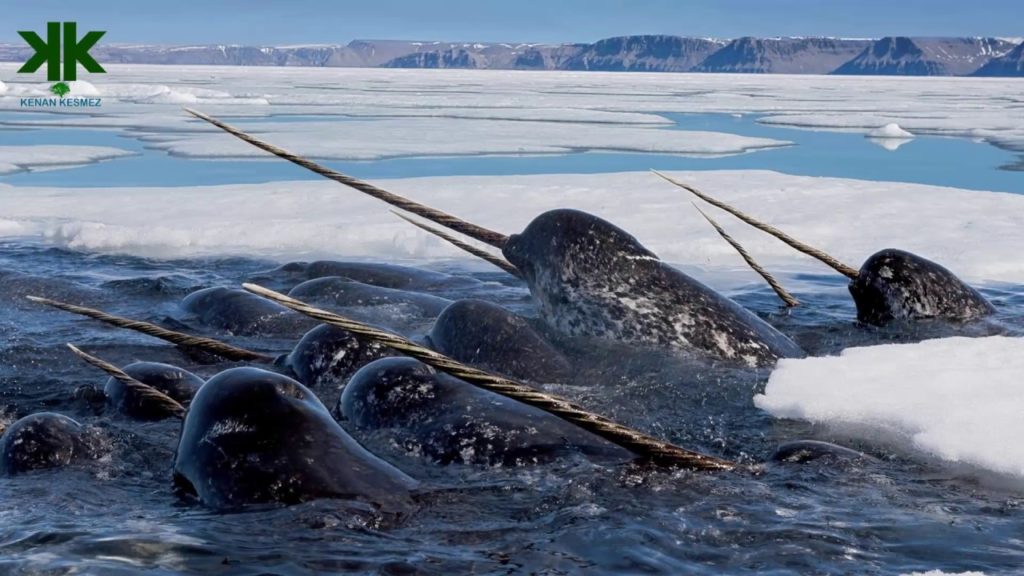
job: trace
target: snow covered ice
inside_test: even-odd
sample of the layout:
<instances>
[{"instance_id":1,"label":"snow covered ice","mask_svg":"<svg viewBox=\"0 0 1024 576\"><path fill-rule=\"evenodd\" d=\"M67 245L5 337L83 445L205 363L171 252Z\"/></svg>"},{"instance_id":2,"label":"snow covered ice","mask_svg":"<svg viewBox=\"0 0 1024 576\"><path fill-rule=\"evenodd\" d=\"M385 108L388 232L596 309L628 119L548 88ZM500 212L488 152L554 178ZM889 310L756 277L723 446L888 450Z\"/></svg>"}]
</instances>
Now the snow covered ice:
<instances>
[{"instance_id":1,"label":"snow covered ice","mask_svg":"<svg viewBox=\"0 0 1024 576\"><path fill-rule=\"evenodd\" d=\"M913 344L899 344L845 349L839 356L782 360L772 374L763 394L754 398L755 405L777 417L800 419L835 427L870 440L896 441L945 461L979 467L1024 481L1024 445L1019 440L1024 433L1024 390L1020 376L1024 371L1024 339L997 336L985 338L945 338Z\"/></svg>"},{"instance_id":2,"label":"snow covered ice","mask_svg":"<svg viewBox=\"0 0 1024 576\"><path fill-rule=\"evenodd\" d=\"M763 138L753 138L722 133L674 130L662 130L624 125L591 123L578 125L567 131L562 123L549 122L417 118L348 121L342 124L313 122L250 124L245 126L280 146L309 157L357 160L369 160L393 157L433 155L541 154L566 153L582 149L607 151L668 153L692 155L719 155L740 153L755 149L783 146L788 142ZM225 140L219 129L164 137L152 145L179 156L196 157L265 157L265 152L237 140Z\"/></svg>"},{"instance_id":3,"label":"snow covered ice","mask_svg":"<svg viewBox=\"0 0 1024 576\"><path fill-rule=\"evenodd\" d=\"M134 152L117 148L100 146L54 145L6 146L0 145L0 175L26 170L69 168L90 163L134 155Z\"/></svg>"},{"instance_id":4,"label":"snow covered ice","mask_svg":"<svg viewBox=\"0 0 1024 576\"><path fill-rule=\"evenodd\" d=\"M327 180L199 187L97 188L72 189L0 185L6 203L4 217L16 235L32 234L73 248L147 255L182 256L218 254L258 255L279 259L318 257L398 259L422 263L450 259L474 262L468 255L392 216L380 202ZM874 252L887 247L901 247L939 262L970 282L1024 282L1024 266L1016 248L1024 244L1024 196L911 184L794 176L768 171L671 172L675 176L856 266ZM588 210L628 230L666 261L719 273L740 282L757 283L758 279L694 210L689 194L646 171L611 174L436 177L373 181L377 185L505 233L520 232L538 213L561 206ZM778 273L830 273L819 263L728 216L720 215L718 221L767 268ZM139 206L162 215L158 222L138 218Z\"/></svg>"},{"instance_id":5,"label":"snow covered ice","mask_svg":"<svg viewBox=\"0 0 1024 576\"><path fill-rule=\"evenodd\" d=\"M147 118L164 117L146 132L153 135L165 130L190 131L190 120L179 113L182 105L200 106L208 113L225 116L277 114L324 114L387 118L420 116L506 120L584 122L657 127L659 112L768 114L762 121L781 125L867 132L892 122L915 134L938 134L979 138L1014 150L1024 150L1024 115L1019 114L1020 82L1013 79L936 78L858 77L821 76L539 72L469 70L432 70L267 68L109 65L108 76L82 89L103 96L106 116L136 116L126 121L147 124ZM48 85L39 80L31 82L8 81L6 94L0 87L0 109L17 107L17 97L47 95ZM0 63L0 74L7 79L15 77L16 63ZM908 106L908 102L928 101L926 107ZM78 122L69 116L60 121ZM421 128L410 124L411 133Z\"/></svg>"}]
</instances>

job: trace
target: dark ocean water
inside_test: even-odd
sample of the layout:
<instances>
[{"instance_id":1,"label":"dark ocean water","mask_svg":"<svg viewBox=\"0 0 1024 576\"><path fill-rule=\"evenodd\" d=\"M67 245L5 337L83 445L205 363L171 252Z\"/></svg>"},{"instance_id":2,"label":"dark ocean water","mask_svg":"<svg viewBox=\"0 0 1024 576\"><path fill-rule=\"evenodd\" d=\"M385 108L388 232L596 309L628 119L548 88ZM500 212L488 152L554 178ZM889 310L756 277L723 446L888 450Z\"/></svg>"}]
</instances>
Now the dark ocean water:
<instances>
[{"instance_id":1,"label":"dark ocean water","mask_svg":"<svg viewBox=\"0 0 1024 576\"><path fill-rule=\"evenodd\" d=\"M120 366L134 360L167 361L208 377L236 363L205 364L164 343L27 302L28 293L96 306L126 316L177 325L272 354L290 349L294 335L241 339L200 326L177 307L183 295L201 286L234 285L277 264L246 258L160 260L76 252L24 240L0 243L0 403L6 424L25 414L46 410L64 413L99 431L107 449L105 457L63 469L0 479L0 573L23 574L268 574L340 572L390 574L546 574L893 573L933 569L1011 574L1024 565L1024 494L973 474L883 445L853 442L803 423L773 419L755 408L750 399L763 389L769 371L723 367L649 351L607 350L565 342L559 343L578 369L575 379L549 388L603 414L690 448L748 463L762 462L781 441L807 438L836 441L864 451L876 459L769 465L760 474L672 472L575 460L521 468L441 466L397 449L385 434L352 434L377 454L425 484L414 508L397 515L381 515L365 504L327 499L289 507L262 506L235 513L216 513L177 498L171 490L171 463L179 422L138 423L110 413L96 413L72 395L77 386L103 384L105 376L74 358L63 345L69 341ZM986 291L1000 309L995 322L967 327L921 326L912 331L857 327L843 281L825 275L802 277L804 306L790 313L780 312L772 293L755 285L734 295L818 356L850 346L956 334L1019 333L1024 320L1024 287L1007 286ZM487 283L468 291L437 291L438 296L490 298L526 315L535 313L525 288L501 273L475 274ZM414 338L427 329L430 319L413 319L398 328ZM335 402L337 390L316 390L326 405Z\"/></svg>"}]
</instances>

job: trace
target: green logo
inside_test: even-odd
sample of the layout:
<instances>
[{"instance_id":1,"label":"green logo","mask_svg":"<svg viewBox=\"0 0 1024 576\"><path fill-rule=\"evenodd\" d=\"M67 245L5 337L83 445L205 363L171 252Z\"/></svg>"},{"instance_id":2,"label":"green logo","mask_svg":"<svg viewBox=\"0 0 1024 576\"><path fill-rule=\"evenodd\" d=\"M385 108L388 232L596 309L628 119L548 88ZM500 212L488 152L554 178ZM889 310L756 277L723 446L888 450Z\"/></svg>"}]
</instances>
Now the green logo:
<instances>
[{"instance_id":1,"label":"green logo","mask_svg":"<svg viewBox=\"0 0 1024 576\"><path fill-rule=\"evenodd\" d=\"M71 90L63 81L73 81L77 79L77 65L81 64L89 73L102 73L106 72L88 52L105 33L105 31L90 31L79 40L77 36L77 26L75 22L63 22L63 35L61 22L48 22L45 42L37 33L30 31L19 31L18 34L35 50L35 54L17 71L21 73L34 73L45 63L47 67L47 80L53 82L60 82L51 88L52 92L62 96ZM63 55L63 68L60 64Z\"/></svg>"},{"instance_id":2,"label":"green logo","mask_svg":"<svg viewBox=\"0 0 1024 576\"><path fill-rule=\"evenodd\" d=\"M55 84L50 88L51 92L62 98L72 90L65 82L59 82Z\"/></svg>"}]
</instances>

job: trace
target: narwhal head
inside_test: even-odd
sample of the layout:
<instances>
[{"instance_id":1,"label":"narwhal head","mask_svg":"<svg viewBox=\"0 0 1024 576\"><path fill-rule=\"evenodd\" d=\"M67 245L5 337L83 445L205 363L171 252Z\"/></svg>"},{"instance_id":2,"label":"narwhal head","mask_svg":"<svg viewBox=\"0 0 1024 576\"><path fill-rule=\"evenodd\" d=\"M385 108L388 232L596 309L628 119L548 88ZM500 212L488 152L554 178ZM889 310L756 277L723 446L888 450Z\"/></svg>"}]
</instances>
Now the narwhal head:
<instances>
[{"instance_id":1,"label":"narwhal head","mask_svg":"<svg viewBox=\"0 0 1024 576\"><path fill-rule=\"evenodd\" d=\"M647 249L633 236L607 221L588 213L571 209L555 209L537 216L522 233L511 235L503 250L505 257L522 272L528 281L543 275L554 273L567 280L583 275L613 273L625 261L640 259L658 259L655 255Z\"/></svg>"},{"instance_id":2,"label":"narwhal head","mask_svg":"<svg viewBox=\"0 0 1024 576\"><path fill-rule=\"evenodd\" d=\"M613 298L616 292L627 290L637 277L637 268L649 265L658 258L640 243L636 238L609 222L585 212L569 209L558 209L546 212L536 217L521 234L513 234L503 248L503 254L521 273L535 296L547 312L557 315L559 309Z\"/></svg>"}]
</instances>

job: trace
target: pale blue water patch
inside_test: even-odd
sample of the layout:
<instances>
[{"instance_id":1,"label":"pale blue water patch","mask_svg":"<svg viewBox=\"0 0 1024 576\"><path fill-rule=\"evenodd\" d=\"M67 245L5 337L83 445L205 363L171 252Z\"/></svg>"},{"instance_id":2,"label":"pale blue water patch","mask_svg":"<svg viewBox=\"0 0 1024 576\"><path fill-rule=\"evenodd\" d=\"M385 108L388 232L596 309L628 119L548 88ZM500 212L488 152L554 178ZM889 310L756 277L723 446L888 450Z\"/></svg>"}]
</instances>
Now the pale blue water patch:
<instances>
[{"instance_id":1,"label":"pale blue water patch","mask_svg":"<svg viewBox=\"0 0 1024 576\"><path fill-rule=\"evenodd\" d=\"M769 149L750 154L710 160L719 164L718 169L768 169L797 175L840 177L870 180L907 182L1020 193L1024 193L1024 178L1020 173L999 169L1020 160L1016 155L988 144L964 138L929 136L918 136L891 152L859 133L801 129L757 123L755 116L736 117L726 114L662 114L676 122L677 129L725 132L739 135L793 141L795 146L782 149Z\"/></svg>"},{"instance_id":2,"label":"pale blue water patch","mask_svg":"<svg viewBox=\"0 0 1024 576\"><path fill-rule=\"evenodd\" d=\"M855 133L814 131L759 124L753 116L736 117L725 114L663 114L677 124L671 127L651 129L713 131L790 141L794 145L723 157L636 153L588 152L548 155L465 156L447 157L406 157L367 161L321 161L332 168L363 178L389 178L435 176L576 173L605 173L654 169L683 170L765 169L798 175L838 177L883 181L896 181L1018 193L1024 193L1024 173L999 169L1018 160L1012 153L963 138L920 136L892 152ZM190 186L316 179L320 177L275 158L212 160L175 157L148 147L119 131L81 128L47 128L34 130L0 130L0 143L6 145L67 144L113 146L138 152L137 156L65 170L16 174L0 177L0 181L15 185L96 187L101 186ZM241 118L231 120L240 124L259 122L352 121L352 117L312 114ZM17 113L0 114L0 122L25 116Z\"/></svg>"}]
</instances>

